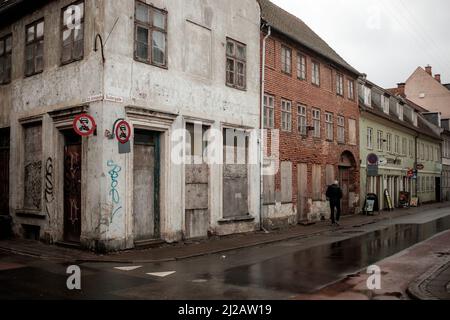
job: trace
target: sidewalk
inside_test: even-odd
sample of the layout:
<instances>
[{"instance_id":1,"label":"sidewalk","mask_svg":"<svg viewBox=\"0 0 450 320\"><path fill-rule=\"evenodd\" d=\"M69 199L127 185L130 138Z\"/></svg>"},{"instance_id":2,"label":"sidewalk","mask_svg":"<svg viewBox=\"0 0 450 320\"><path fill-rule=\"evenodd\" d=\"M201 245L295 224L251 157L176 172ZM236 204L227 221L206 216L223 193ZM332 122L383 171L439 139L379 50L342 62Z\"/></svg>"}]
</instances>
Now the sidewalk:
<instances>
[{"instance_id":1,"label":"sidewalk","mask_svg":"<svg viewBox=\"0 0 450 320\"><path fill-rule=\"evenodd\" d=\"M447 263L431 269L412 283L409 286L407 291L410 296L415 299L422 300L450 300L450 257Z\"/></svg>"},{"instance_id":2,"label":"sidewalk","mask_svg":"<svg viewBox=\"0 0 450 320\"><path fill-rule=\"evenodd\" d=\"M132 250L102 255L96 254L91 252L43 244L39 242L19 239L0 241L0 251L42 258L75 262L81 263L86 262L103 262L131 264L173 261L236 250L239 249L264 245L287 240L310 237L319 235L330 230L329 222L320 222L314 225L308 226L297 225L288 229L268 233L258 232L229 236L198 241L163 245L157 248L141 250ZM424 205L418 208L400 209L390 212L385 212L375 216L367 216L359 215L344 217L341 223L341 228L354 228L394 218L416 214L424 211L450 207L450 203L435 203L437 204Z\"/></svg>"}]
</instances>

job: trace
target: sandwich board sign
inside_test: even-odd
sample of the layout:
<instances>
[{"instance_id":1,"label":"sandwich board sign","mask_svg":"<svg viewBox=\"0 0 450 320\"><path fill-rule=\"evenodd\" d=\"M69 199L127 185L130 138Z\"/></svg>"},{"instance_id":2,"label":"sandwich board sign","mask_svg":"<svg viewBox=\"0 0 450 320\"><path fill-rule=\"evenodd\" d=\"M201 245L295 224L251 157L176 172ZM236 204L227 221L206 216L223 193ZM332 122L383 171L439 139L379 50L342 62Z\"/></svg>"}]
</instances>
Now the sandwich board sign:
<instances>
[{"instance_id":1,"label":"sandwich board sign","mask_svg":"<svg viewBox=\"0 0 450 320\"><path fill-rule=\"evenodd\" d=\"M81 136L86 137L91 135L94 134L96 128L96 124L95 119L91 116L87 114L81 114L76 117L73 122L73 127L76 133Z\"/></svg>"}]
</instances>

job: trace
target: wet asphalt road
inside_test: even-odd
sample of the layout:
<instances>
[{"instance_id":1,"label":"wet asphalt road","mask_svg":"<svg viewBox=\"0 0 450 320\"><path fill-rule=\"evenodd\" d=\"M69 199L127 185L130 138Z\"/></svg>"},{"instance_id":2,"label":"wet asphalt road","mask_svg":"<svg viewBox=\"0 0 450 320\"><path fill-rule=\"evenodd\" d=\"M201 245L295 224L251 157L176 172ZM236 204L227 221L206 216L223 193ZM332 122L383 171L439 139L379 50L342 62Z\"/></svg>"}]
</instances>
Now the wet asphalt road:
<instances>
[{"instance_id":1,"label":"wet asphalt road","mask_svg":"<svg viewBox=\"0 0 450 320\"><path fill-rule=\"evenodd\" d=\"M0 253L0 299L228 299L232 300L249 299L290 299L301 293L312 293L355 273L385 258L393 255L450 228L450 210L445 208L352 229L335 229L330 227L330 231L319 236L240 250L223 254L212 255L174 262L137 265L133 266L104 263L86 263L80 265L82 275L80 291L69 291L65 285L69 275L65 273L70 264ZM115 269L118 267L137 267L132 270ZM162 271L168 274L154 274Z\"/></svg>"}]
</instances>

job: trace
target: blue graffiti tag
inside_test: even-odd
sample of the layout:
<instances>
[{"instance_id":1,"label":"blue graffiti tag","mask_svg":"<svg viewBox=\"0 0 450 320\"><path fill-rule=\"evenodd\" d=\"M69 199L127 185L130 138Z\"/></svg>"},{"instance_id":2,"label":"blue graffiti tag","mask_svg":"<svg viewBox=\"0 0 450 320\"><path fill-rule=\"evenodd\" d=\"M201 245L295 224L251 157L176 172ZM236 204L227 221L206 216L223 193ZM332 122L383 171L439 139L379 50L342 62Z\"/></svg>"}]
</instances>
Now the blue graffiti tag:
<instances>
[{"instance_id":1,"label":"blue graffiti tag","mask_svg":"<svg viewBox=\"0 0 450 320\"><path fill-rule=\"evenodd\" d=\"M120 196L118 191L117 188L119 184L118 180L119 176L120 171L121 172L122 168L111 160L107 161L107 166L112 169L107 173L110 175L111 181L110 195L112 199L112 200L115 204L119 204L120 200Z\"/></svg>"}]
</instances>

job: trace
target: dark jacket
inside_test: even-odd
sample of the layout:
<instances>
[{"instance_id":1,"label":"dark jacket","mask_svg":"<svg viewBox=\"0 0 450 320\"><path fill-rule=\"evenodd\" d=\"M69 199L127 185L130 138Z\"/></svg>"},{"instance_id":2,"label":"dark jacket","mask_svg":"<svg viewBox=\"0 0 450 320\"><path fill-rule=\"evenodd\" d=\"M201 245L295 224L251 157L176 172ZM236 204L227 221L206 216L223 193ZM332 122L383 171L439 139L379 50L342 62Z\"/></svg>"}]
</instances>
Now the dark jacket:
<instances>
[{"instance_id":1,"label":"dark jacket","mask_svg":"<svg viewBox=\"0 0 450 320\"><path fill-rule=\"evenodd\" d=\"M329 202L338 202L343 198L343 194L341 188L337 185L332 185L330 186L329 186L326 193L326 197L331 201Z\"/></svg>"}]
</instances>

